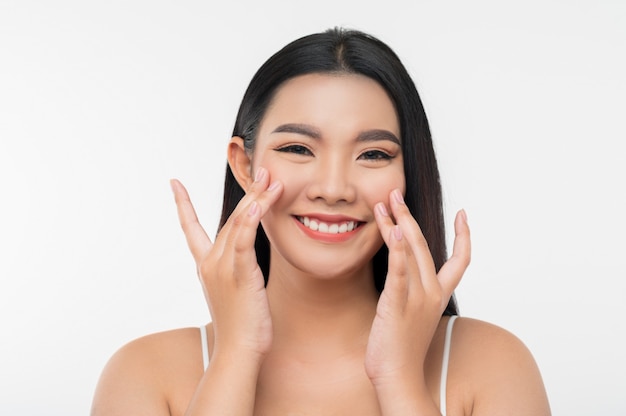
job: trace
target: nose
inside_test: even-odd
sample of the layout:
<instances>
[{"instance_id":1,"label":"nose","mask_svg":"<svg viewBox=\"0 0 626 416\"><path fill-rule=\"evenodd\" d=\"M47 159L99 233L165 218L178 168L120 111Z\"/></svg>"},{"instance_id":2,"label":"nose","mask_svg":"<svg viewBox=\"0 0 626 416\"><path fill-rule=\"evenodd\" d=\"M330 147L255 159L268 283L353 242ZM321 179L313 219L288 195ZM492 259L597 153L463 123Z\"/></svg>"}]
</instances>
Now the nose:
<instances>
[{"instance_id":1,"label":"nose","mask_svg":"<svg viewBox=\"0 0 626 416\"><path fill-rule=\"evenodd\" d=\"M356 196L355 177L352 168L348 162L337 157L319 163L316 167L316 171L311 178L310 184L308 188L307 195L311 200L322 200L327 204L331 205L341 203L350 203L354 201Z\"/></svg>"}]
</instances>

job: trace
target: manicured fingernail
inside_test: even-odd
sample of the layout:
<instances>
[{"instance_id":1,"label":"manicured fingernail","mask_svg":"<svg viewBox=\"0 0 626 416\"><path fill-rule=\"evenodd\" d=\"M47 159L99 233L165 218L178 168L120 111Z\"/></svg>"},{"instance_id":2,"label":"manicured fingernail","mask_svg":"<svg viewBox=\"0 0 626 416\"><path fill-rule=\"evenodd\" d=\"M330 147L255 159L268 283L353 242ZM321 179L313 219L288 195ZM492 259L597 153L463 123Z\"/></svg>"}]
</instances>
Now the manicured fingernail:
<instances>
[{"instance_id":1,"label":"manicured fingernail","mask_svg":"<svg viewBox=\"0 0 626 416\"><path fill-rule=\"evenodd\" d=\"M397 189L393 191L393 196L396 201L401 204L404 204L404 199L400 190Z\"/></svg>"},{"instance_id":2,"label":"manicured fingernail","mask_svg":"<svg viewBox=\"0 0 626 416\"><path fill-rule=\"evenodd\" d=\"M378 203L376 206L376 207L381 215L386 216L386 217L389 216L388 212L384 204L382 203Z\"/></svg>"},{"instance_id":3,"label":"manicured fingernail","mask_svg":"<svg viewBox=\"0 0 626 416\"><path fill-rule=\"evenodd\" d=\"M467 215L465 210L463 209L462 208L461 213L462 217L465 223L469 222L468 221Z\"/></svg>"},{"instance_id":4,"label":"manicured fingernail","mask_svg":"<svg viewBox=\"0 0 626 416\"><path fill-rule=\"evenodd\" d=\"M269 191L272 191L278 188L279 184L279 181L277 180L273 182L272 182L270 186L268 188Z\"/></svg>"},{"instance_id":5,"label":"manicured fingernail","mask_svg":"<svg viewBox=\"0 0 626 416\"><path fill-rule=\"evenodd\" d=\"M260 166L256 173L255 178L255 182L259 182L260 181L264 178L266 171L266 169Z\"/></svg>"},{"instance_id":6,"label":"manicured fingernail","mask_svg":"<svg viewBox=\"0 0 626 416\"><path fill-rule=\"evenodd\" d=\"M399 226L397 225L396 224L393 228L393 234L396 239L396 240L401 241L402 239L402 232Z\"/></svg>"},{"instance_id":7,"label":"manicured fingernail","mask_svg":"<svg viewBox=\"0 0 626 416\"><path fill-rule=\"evenodd\" d=\"M258 205L256 201L253 201L250 206L248 213L249 216L253 216L257 213L258 209Z\"/></svg>"}]
</instances>

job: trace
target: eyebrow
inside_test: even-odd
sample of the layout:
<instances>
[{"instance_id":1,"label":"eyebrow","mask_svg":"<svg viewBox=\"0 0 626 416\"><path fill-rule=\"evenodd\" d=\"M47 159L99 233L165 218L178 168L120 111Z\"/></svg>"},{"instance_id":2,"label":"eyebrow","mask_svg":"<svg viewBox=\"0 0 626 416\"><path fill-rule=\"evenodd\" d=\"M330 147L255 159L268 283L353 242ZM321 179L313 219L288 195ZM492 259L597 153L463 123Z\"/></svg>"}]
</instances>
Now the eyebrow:
<instances>
[{"instance_id":1,"label":"eyebrow","mask_svg":"<svg viewBox=\"0 0 626 416\"><path fill-rule=\"evenodd\" d=\"M303 135L315 139L321 139L321 133L319 130L312 126L304 124L290 123L281 125L272 131L272 134L277 133L293 133Z\"/></svg>"},{"instance_id":2,"label":"eyebrow","mask_svg":"<svg viewBox=\"0 0 626 416\"><path fill-rule=\"evenodd\" d=\"M317 140L321 139L322 135L318 128L305 124L293 123L287 123L279 126L271 132L273 133L291 133L303 135ZM382 129L375 129L362 132L358 134L357 139L358 142L367 142L385 140L401 145L400 140L390 131Z\"/></svg>"}]
</instances>

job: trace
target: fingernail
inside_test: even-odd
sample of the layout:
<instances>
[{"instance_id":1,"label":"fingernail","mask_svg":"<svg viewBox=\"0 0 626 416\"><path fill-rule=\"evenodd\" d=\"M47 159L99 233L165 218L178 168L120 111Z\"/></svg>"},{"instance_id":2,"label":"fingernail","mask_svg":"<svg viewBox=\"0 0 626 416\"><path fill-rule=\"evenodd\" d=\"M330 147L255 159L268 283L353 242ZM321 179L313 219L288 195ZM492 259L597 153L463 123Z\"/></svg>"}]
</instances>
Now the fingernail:
<instances>
[{"instance_id":1,"label":"fingernail","mask_svg":"<svg viewBox=\"0 0 626 416\"><path fill-rule=\"evenodd\" d=\"M404 199L399 189L395 189L393 192L393 196L396 201L401 204L404 204Z\"/></svg>"},{"instance_id":2,"label":"fingernail","mask_svg":"<svg viewBox=\"0 0 626 416\"><path fill-rule=\"evenodd\" d=\"M465 210L463 209L462 208L461 213L462 217L465 223L469 222L468 221L467 214Z\"/></svg>"},{"instance_id":3,"label":"fingernail","mask_svg":"<svg viewBox=\"0 0 626 416\"><path fill-rule=\"evenodd\" d=\"M266 172L265 168L261 167L259 167L256 173L254 181L257 182L261 181L264 177Z\"/></svg>"},{"instance_id":4,"label":"fingernail","mask_svg":"<svg viewBox=\"0 0 626 416\"><path fill-rule=\"evenodd\" d=\"M250 206L248 213L249 216L253 216L257 213L258 209L258 205L256 201L253 201Z\"/></svg>"},{"instance_id":5,"label":"fingernail","mask_svg":"<svg viewBox=\"0 0 626 416\"><path fill-rule=\"evenodd\" d=\"M402 239L402 232L399 226L397 225L396 224L393 228L393 234L396 239L396 240L401 241Z\"/></svg>"},{"instance_id":6,"label":"fingernail","mask_svg":"<svg viewBox=\"0 0 626 416\"><path fill-rule=\"evenodd\" d=\"M376 207L381 215L385 216L387 217L388 215L389 217L388 212L384 204L381 202L382 203L378 203Z\"/></svg>"},{"instance_id":7,"label":"fingernail","mask_svg":"<svg viewBox=\"0 0 626 416\"><path fill-rule=\"evenodd\" d=\"M270 186L268 188L269 191L272 191L278 188L280 182L277 180L273 182L272 182Z\"/></svg>"}]
</instances>

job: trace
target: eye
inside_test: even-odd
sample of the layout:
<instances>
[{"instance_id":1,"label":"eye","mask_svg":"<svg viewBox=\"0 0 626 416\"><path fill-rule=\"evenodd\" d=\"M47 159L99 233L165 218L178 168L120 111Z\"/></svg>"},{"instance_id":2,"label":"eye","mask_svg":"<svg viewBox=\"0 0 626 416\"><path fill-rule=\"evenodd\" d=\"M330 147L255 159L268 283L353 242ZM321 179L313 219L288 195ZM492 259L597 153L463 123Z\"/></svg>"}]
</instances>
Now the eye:
<instances>
[{"instance_id":1,"label":"eye","mask_svg":"<svg viewBox=\"0 0 626 416\"><path fill-rule=\"evenodd\" d=\"M275 150L280 152L291 153L299 155L312 155L312 153L307 147L300 145L286 145L288 146L281 147Z\"/></svg>"},{"instance_id":2,"label":"eye","mask_svg":"<svg viewBox=\"0 0 626 416\"><path fill-rule=\"evenodd\" d=\"M372 160L389 160L393 158L393 156L386 152L379 150L368 150L359 155L359 159Z\"/></svg>"}]
</instances>

